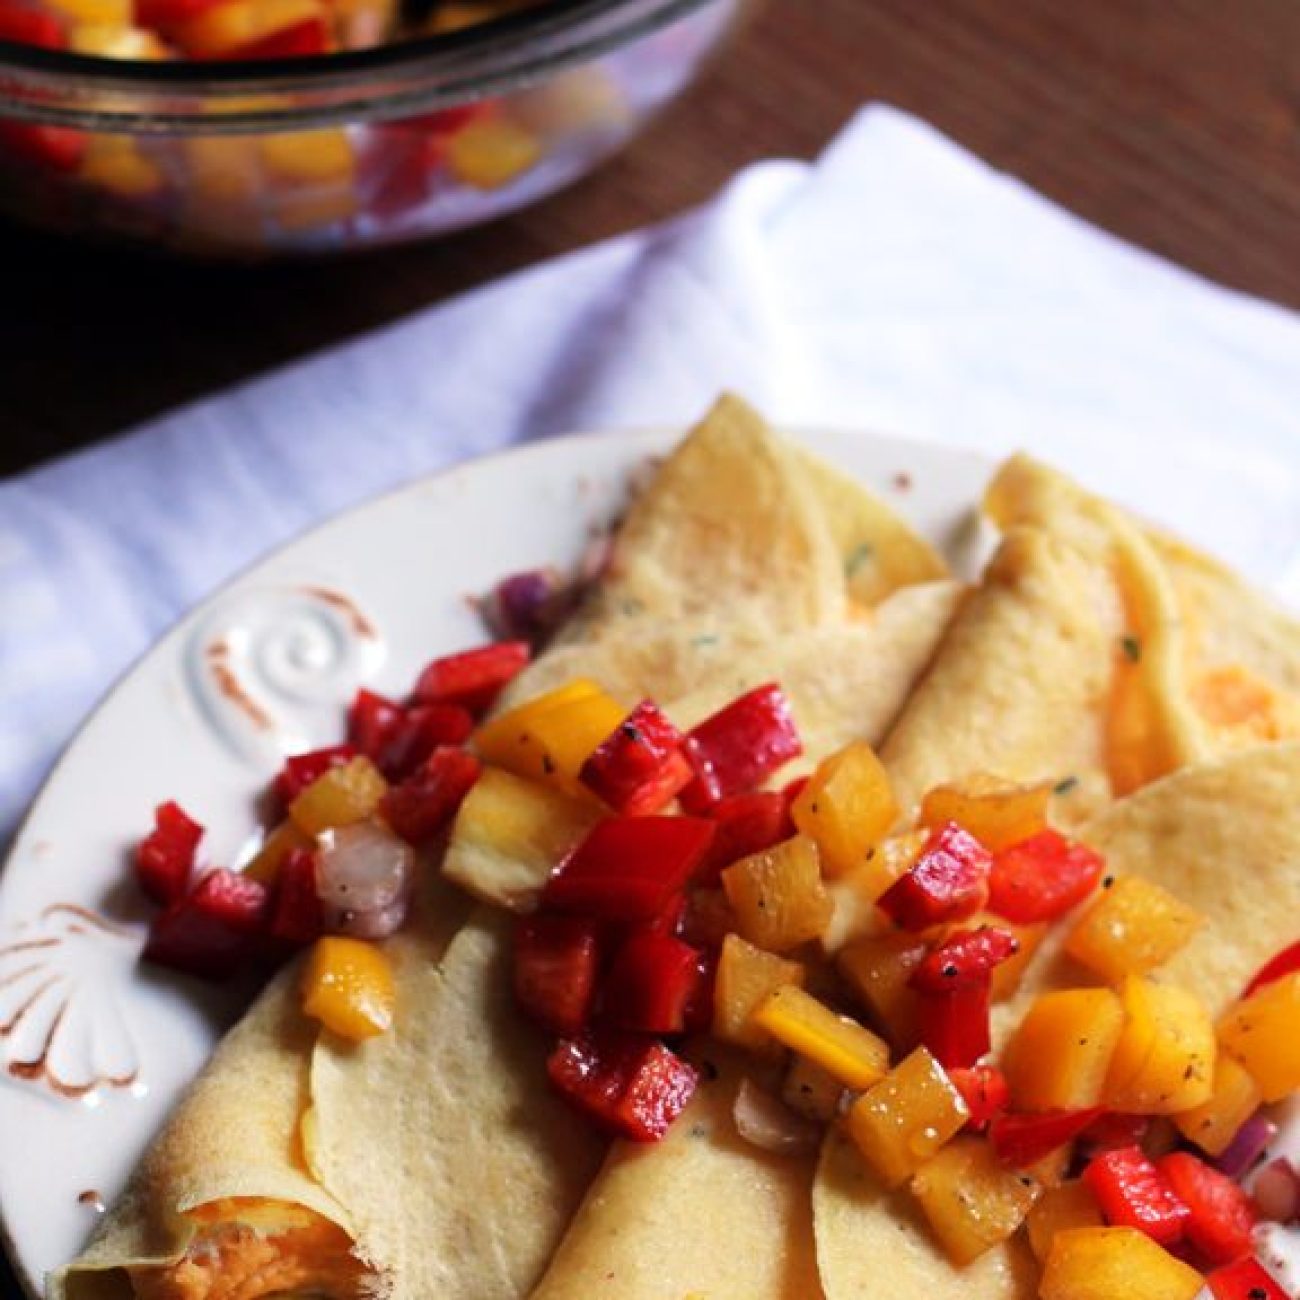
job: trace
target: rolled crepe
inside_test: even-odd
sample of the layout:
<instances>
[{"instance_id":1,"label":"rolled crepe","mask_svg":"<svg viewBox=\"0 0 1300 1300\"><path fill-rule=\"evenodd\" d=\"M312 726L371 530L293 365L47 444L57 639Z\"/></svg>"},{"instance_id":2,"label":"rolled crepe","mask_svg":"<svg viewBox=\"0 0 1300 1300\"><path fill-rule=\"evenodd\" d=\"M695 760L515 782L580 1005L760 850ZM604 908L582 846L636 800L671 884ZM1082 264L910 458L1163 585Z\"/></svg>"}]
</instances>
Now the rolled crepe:
<instances>
[{"instance_id":1,"label":"rolled crepe","mask_svg":"<svg viewBox=\"0 0 1300 1300\"><path fill-rule=\"evenodd\" d=\"M1063 476L1025 457L1015 457L994 478L985 503L990 516L1007 531L980 585L957 614L931 667L885 744L882 754L904 804L913 806L934 785L984 772L1023 781L1071 779L1072 792L1057 800L1056 815L1105 852L1111 870L1146 875L1204 913L1211 921L1163 973L1191 988L1215 1012L1238 991L1251 970L1294 936L1300 865L1293 791L1300 776L1300 748L1258 746L1286 731L1300 671L1300 628L1221 566L1083 491ZM1013 1240L959 1270L950 1264L906 1192L886 1192L841 1133L832 1130L824 1145L814 1196L819 1267L828 1300L864 1300L923 1290L984 1300L1030 1300L1038 1274L1022 1243ZM1014 999L994 1009L994 1044L999 1049L1036 995L1051 987L1079 983L1082 975L1060 955L1061 934L1052 934L1037 954ZM1239 708L1233 726L1220 725L1227 708L1214 709L1214 691L1243 681L1255 709Z\"/></svg>"},{"instance_id":2,"label":"rolled crepe","mask_svg":"<svg viewBox=\"0 0 1300 1300\"><path fill-rule=\"evenodd\" d=\"M386 944L399 993L394 1027L387 1035L351 1046L317 1030L299 1013L294 965L275 980L226 1039L157 1138L128 1190L84 1254L50 1280L51 1300L250 1300L292 1292L401 1300L517 1300L535 1285L600 1162L606 1145L548 1090L544 1071L545 1042L515 1013L508 986L508 920L480 911L434 877L411 926ZM739 402L725 401L664 465L615 540L615 564L560 643L525 675L515 692L532 694L553 677L593 676L629 699L645 693L666 700L711 679L698 666L715 644L772 654L763 666L804 678L797 707L812 731L845 725L836 712L883 730L933 651L956 596L951 583L901 589L907 575L935 576L939 561L915 538L897 560L889 552L910 536L889 512L828 471L813 471ZM845 545L863 546L880 551L865 562L881 604L873 611L852 595ZM813 1245L805 1212L798 1255L782 1249L768 1276L805 1276ZM782 1222L790 1192L775 1175L752 1185ZM824 683L810 665L829 655L840 665ZM821 498L834 487L837 524L833 529Z\"/></svg>"},{"instance_id":3,"label":"rolled crepe","mask_svg":"<svg viewBox=\"0 0 1300 1300\"><path fill-rule=\"evenodd\" d=\"M578 1297L706 1297L717 1300L817 1300L821 1293L816 1266L811 1216L812 1159L777 1156L757 1150L738 1136L732 1116L736 1091L754 1063L712 1044L696 1056L704 1076L694 1099L663 1140L651 1146L617 1143L532 1300L574 1300Z\"/></svg>"},{"instance_id":4,"label":"rolled crepe","mask_svg":"<svg viewBox=\"0 0 1300 1300\"><path fill-rule=\"evenodd\" d=\"M1144 876L1166 888L1206 917L1206 924L1161 971L1159 978L1188 987L1215 1016L1237 997L1256 968L1293 939L1300 902L1300 744L1282 744L1236 753L1173 774L1118 802L1082 830L1084 838L1104 852L1111 872ZM883 1300L924 1287L934 1295L960 1295L970 1300L1033 1300L1039 1273L1019 1240L996 1247L966 1269L951 1266L906 1192L886 1192L845 1137L833 1131L825 1145L813 1195L819 1266L827 1300ZM1060 953L1060 935L1037 955L1014 1001L995 1018L995 1047L1001 1045L1032 999L1050 988L1079 984L1081 975Z\"/></svg>"}]
</instances>

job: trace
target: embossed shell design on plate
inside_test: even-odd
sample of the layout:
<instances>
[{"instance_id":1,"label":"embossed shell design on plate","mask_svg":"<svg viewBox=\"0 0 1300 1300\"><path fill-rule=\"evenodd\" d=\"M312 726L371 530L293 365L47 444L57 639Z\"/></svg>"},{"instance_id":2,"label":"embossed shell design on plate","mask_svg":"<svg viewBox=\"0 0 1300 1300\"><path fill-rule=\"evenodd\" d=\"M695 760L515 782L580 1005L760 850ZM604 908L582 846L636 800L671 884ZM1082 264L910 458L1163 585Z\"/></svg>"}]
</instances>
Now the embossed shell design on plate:
<instances>
[{"instance_id":1,"label":"embossed shell design on plate","mask_svg":"<svg viewBox=\"0 0 1300 1300\"><path fill-rule=\"evenodd\" d=\"M55 904L45 909L36 921L22 925L0 944L0 1050L5 1068L12 1077L39 1083L66 1097L81 1097L101 1087L122 1088L134 1084L140 1072L138 1050L121 1011L120 993L133 974L140 946L140 937L72 904Z\"/></svg>"}]
</instances>

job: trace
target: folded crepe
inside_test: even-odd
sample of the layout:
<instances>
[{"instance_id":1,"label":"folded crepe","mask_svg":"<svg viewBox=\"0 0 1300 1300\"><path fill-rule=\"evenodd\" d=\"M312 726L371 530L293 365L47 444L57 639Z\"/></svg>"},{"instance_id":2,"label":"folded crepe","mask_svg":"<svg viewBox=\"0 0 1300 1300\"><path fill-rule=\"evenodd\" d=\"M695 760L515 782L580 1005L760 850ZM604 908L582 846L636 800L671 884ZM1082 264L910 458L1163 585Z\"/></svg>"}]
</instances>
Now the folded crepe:
<instances>
[{"instance_id":1,"label":"folded crepe","mask_svg":"<svg viewBox=\"0 0 1300 1300\"><path fill-rule=\"evenodd\" d=\"M981 583L958 612L930 669L884 745L882 755L906 807L934 785L986 772L1016 780L1062 782L1053 815L1103 851L1112 870L1155 879L1211 920L1161 975L1184 983L1215 1011L1238 992L1252 969L1291 939L1300 886L1300 816L1289 793L1300 779L1300 747L1267 743L1293 734L1295 701L1300 698L1300 626L1215 562L1141 524L1028 457L1015 457L993 479L985 509L1006 531ZM814 1193L819 1268L827 1300L869 1300L923 1288L985 1300L1027 1300L1036 1294L1038 1271L1022 1242L1013 1239L960 1270L950 1264L907 1193L885 1191L843 1134L833 1129L824 1145ZM1058 934L1038 952L1014 1000L993 1012L995 1050L1039 992L1079 980L1060 954Z\"/></svg>"},{"instance_id":2,"label":"folded crepe","mask_svg":"<svg viewBox=\"0 0 1300 1300\"><path fill-rule=\"evenodd\" d=\"M1068 780L1070 796L1058 801L1057 820L1076 826L1114 799L1193 762L1257 743L1300 736L1300 624L1213 560L1141 523L1027 456L1010 459L989 486L984 509L1004 535L981 584L962 606L927 674L885 744L883 755L905 807L934 785L985 770L1019 781Z\"/></svg>"},{"instance_id":3,"label":"folded crepe","mask_svg":"<svg viewBox=\"0 0 1300 1300\"><path fill-rule=\"evenodd\" d=\"M82 1256L50 1278L51 1300L251 1300L290 1293L421 1300L518 1300L538 1282L605 1153L605 1145L550 1093L544 1078L545 1043L514 1011L507 978L509 918L479 909L434 877L407 929L386 943L399 995L392 1031L354 1046L317 1029L298 1012L296 965L275 979L219 1048L150 1148L130 1185ZM781 675L794 685L795 711L820 751L849 726L879 740L932 654L957 598L935 553L857 486L784 445L742 402L727 398L661 467L615 537L612 567L558 643L515 685L514 699L577 675L594 678L629 703L643 694L670 701ZM694 1184L748 1197L745 1213L782 1227L733 1264L741 1296L813 1296L812 1239L806 1209L812 1166L783 1166L737 1147L720 1122L730 1075L722 1068L663 1145L634 1153L616 1146L585 1205L624 1205L606 1219L633 1234L643 1226L635 1188L660 1186L656 1162L699 1147ZM700 1259L713 1250L689 1198L665 1205L652 1237ZM735 656L761 653L755 669L738 668ZM576 1237L564 1255L581 1259Z\"/></svg>"}]
</instances>

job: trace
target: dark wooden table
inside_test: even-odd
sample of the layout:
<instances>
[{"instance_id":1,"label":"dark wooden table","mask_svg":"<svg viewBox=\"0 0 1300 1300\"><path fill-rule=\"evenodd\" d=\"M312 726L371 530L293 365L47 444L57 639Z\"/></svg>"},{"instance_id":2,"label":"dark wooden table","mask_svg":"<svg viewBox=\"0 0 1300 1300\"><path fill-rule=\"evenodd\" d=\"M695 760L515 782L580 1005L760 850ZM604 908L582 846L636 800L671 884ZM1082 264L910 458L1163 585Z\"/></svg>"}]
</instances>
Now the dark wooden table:
<instances>
[{"instance_id":1,"label":"dark wooden table","mask_svg":"<svg viewBox=\"0 0 1300 1300\"><path fill-rule=\"evenodd\" d=\"M95 441L159 411L542 258L669 214L707 198L734 170L761 156L814 154L864 99L885 99L925 117L965 144L1095 222L1231 285L1300 307L1300 4L1292 0L915 0L774 0L697 90L627 154L597 176L528 213L445 242L342 262L230 271L141 262L6 229L0 248L0 383L0 474Z\"/></svg>"}]
</instances>

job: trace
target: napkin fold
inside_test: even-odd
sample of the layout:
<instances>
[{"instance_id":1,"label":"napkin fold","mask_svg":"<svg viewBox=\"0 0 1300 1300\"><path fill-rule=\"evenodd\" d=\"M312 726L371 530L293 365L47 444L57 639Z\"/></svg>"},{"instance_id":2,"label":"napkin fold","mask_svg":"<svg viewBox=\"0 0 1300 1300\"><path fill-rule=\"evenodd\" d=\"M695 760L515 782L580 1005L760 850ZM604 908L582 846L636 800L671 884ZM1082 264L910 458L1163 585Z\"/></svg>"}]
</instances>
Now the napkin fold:
<instances>
[{"instance_id":1,"label":"napkin fold","mask_svg":"<svg viewBox=\"0 0 1300 1300\"><path fill-rule=\"evenodd\" d=\"M4 841L58 751L105 688L185 609L263 552L333 512L411 477L512 443L571 431L684 423L698 416L723 386L740 390L782 424L871 428L1003 453L1024 446L1193 538L1263 581L1300 588L1300 320L1279 308L1227 291L1091 228L900 112L874 105L861 111L815 165L771 161L746 169L704 210L540 266L157 420L122 438L0 484L0 842Z\"/></svg>"}]
</instances>

